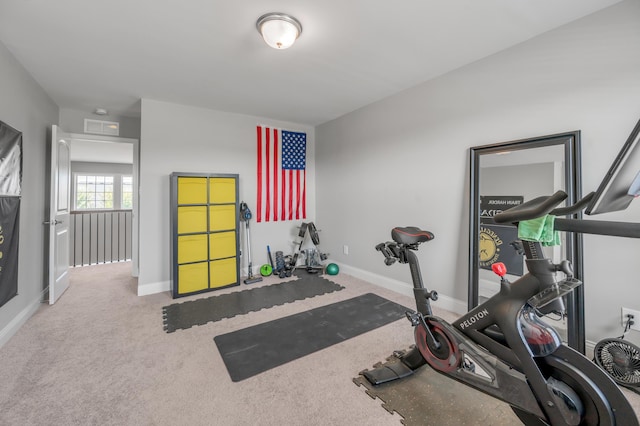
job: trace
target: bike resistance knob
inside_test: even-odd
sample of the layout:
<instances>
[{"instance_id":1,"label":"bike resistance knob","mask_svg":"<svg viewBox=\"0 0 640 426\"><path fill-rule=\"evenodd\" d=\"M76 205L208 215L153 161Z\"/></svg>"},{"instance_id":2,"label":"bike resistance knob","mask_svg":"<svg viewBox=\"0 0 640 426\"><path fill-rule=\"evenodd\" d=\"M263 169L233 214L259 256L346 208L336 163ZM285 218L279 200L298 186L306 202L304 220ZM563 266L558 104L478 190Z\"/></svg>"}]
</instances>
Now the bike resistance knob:
<instances>
[{"instance_id":1,"label":"bike resistance knob","mask_svg":"<svg viewBox=\"0 0 640 426\"><path fill-rule=\"evenodd\" d=\"M492 271L497 275L501 277L503 277L507 273L507 269L503 262L497 262L491 265L491 267Z\"/></svg>"}]
</instances>

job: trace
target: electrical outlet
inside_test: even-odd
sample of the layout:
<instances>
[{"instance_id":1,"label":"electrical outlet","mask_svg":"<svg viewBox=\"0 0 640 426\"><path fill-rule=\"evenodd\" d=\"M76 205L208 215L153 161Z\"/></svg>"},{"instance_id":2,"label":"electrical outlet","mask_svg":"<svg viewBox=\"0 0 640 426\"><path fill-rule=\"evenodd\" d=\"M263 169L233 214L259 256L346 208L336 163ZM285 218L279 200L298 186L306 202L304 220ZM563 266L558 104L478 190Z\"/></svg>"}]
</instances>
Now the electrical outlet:
<instances>
[{"instance_id":1,"label":"electrical outlet","mask_svg":"<svg viewBox=\"0 0 640 426\"><path fill-rule=\"evenodd\" d=\"M346 255L350 254L349 253L349 249L348 245L343 245L343 253Z\"/></svg>"},{"instance_id":2,"label":"electrical outlet","mask_svg":"<svg viewBox=\"0 0 640 426\"><path fill-rule=\"evenodd\" d=\"M640 311L634 310L627 308L622 307L622 326L624 327L627 323L628 318L627 315L633 315L633 320L634 324L630 326L632 330L640 331Z\"/></svg>"}]
</instances>

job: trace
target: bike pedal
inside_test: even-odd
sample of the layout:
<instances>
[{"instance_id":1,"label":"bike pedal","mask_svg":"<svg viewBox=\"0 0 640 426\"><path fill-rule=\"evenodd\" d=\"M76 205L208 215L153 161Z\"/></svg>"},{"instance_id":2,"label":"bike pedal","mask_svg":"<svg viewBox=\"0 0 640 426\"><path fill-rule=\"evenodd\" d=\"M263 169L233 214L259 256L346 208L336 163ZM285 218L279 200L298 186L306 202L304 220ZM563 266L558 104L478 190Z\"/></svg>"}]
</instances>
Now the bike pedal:
<instances>
[{"instance_id":1,"label":"bike pedal","mask_svg":"<svg viewBox=\"0 0 640 426\"><path fill-rule=\"evenodd\" d=\"M420 324L420 316L417 312L407 311L406 310L405 314L407 318L412 325L412 326L416 326Z\"/></svg>"}]
</instances>

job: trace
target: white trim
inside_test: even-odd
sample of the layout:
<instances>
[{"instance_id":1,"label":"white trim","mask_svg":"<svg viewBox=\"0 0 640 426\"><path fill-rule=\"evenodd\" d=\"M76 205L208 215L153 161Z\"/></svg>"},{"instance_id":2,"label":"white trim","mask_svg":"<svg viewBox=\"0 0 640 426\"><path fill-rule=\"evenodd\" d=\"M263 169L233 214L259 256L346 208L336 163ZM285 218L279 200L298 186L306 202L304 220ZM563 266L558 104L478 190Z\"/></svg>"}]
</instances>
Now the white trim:
<instances>
[{"instance_id":1,"label":"white trim","mask_svg":"<svg viewBox=\"0 0 640 426\"><path fill-rule=\"evenodd\" d=\"M170 291L170 281L163 281L159 282L144 284L139 284L137 294L139 296L143 296L160 293Z\"/></svg>"},{"instance_id":2,"label":"white trim","mask_svg":"<svg viewBox=\"0 0 640 426\"><path fill-rule=\"evenodd\" d=\"M413 298L413 287L409 283L393 279L351 266L332 261L339 265L340 271L373 284ZM463 301L455 299L445 295L440 295L436 303L438 308L450 311L461 315L467 313L467 303ZM333 262L328 259L327 263Z\"/></svg>"},{"instance_id":3,"label":"white trim","mask_svg":"<svg viewBox=\"0 0 640 426\"><path fill-rule=\"evenodd\" d=\"M128 138L113 136L108 136L93 134L71 133L69 134L72 139L77 140L94 142L98 141L103 142L129 143L135 144L138 143L138 139L132 138Z\"/></svg>"},{"instance_id":4,"label":"white trim","mask_svg":"<svg viewBox=\"0 0 640 426\"><path fill-rule=\"evenodd\" d=\"M139 140L134 139L133 146L133 193L132 226L132 276L137 277L139 276L139 241L140 237L139 224L139 195L140 187L139 183L140 175L139 169L140 159Z\"/></svg>"},{"instance_id":5,"label":"white trim","mask_svg":"<svg viewBox=\"0 0 640 426\"><path fill-rule=\"evenodd\" d=\"M36 313L42 303L40 299L33 302L28 305L5 326L0 332L0 348L9 341L22 326L26 323L28 319ZM44 290L40 297L44 297Z\"/></svg>"}]
</instances>

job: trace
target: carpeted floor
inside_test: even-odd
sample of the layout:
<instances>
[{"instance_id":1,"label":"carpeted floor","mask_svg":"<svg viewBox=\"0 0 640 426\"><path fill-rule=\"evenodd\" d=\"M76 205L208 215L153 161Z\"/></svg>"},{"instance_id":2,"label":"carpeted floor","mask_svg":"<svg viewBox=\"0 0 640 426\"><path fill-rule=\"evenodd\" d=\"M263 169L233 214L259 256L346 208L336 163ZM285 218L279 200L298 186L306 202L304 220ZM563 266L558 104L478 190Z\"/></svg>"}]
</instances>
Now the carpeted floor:
<instances>
[{"instance_id":1,"label":"carpeted floor","mask_svg":"<svg viewBox=\"0 0 640 426\"><path fill-rule=\"evenodd\" d=\"M389 356L393 350L407 347L412 341L412 329L405 320L397 321L237 383L232 382L212 338L216 336L371 292L406 306L412 306L411 299L343 274L333 277L344 290L169 333L163 330L162 307L173 303L169 293L140 297L136 296L136 280L130 277L130 263L122 263L72 269L70 288L55 306L42 305L38 311L0 351L0 425L339 425L399 425L402 417L385 411L380 400L371 398L352 381L358 372ZM499 425L519 425L517 419L505 417ZM274 277L254 285L267 285L281 281ZM232 292L249 288L243 285L219 291ZM214 294L208 294L182 299L189 300ZM639 397L632 396L637 410ZM434 424L425 417L424 425ZM459 424L472 424L468 418Z\"/></svg>"}]
</instances>

